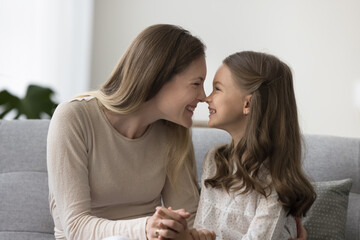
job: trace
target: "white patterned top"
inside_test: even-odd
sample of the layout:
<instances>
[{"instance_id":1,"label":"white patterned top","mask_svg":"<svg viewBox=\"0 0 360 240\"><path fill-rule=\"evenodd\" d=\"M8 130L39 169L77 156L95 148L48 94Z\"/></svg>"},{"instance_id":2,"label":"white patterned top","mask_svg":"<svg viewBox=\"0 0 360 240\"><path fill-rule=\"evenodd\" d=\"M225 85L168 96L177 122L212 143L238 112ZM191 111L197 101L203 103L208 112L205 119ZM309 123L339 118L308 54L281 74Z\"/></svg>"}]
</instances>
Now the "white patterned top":
<instances>
[{"instance_id":1,"label":"white patterned top","mask_svg":"<svg viewBox=\"0 0 360 240\"><path fill-rule=\"evenodd\" d=\"M195 221L194 227L198 229L207 229L215 232L217 240L261 239L262 240L273 239L280 240L284 239L295 238L297 233L295 219L291 216L286 217L287 213L279 203L277 192L273 189L271 195L266 198L262 195L254 191L246 194L229 194L223 189L215 189L210 186L207 189L204 185L204 180L215 175L216 169L214 158L216 148L212 148L208 153L203 163L202 186L200 201ZM270 177L267 173L267 180L271 181Z\"/></svg>"}]
</instances>

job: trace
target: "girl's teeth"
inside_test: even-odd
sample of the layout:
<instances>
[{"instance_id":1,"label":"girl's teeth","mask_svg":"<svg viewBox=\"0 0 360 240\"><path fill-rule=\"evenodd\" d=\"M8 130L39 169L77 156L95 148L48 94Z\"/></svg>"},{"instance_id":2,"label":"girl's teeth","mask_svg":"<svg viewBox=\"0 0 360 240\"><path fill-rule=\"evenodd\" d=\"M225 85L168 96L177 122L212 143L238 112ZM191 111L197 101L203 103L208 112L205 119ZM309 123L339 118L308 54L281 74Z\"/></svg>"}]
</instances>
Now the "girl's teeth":
<instances>
[{"instance_id":1,"label":"girl's teeth","mask_svg":"<svg viewBox=\"0 0 360 240\"><path fill-rule=\"evenodd\" d=\"M190 111L194 111L196 109L191 107L186 107L186 109Z\"/></svg>"}]
</instances>

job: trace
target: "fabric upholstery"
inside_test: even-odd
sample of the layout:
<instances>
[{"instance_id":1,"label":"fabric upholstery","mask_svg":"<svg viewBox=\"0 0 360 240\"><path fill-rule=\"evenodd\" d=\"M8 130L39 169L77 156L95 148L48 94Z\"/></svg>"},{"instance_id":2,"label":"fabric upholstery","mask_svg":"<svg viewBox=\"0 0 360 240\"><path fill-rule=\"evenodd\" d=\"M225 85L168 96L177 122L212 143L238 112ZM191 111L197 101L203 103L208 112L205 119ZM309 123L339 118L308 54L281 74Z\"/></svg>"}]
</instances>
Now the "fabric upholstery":
<instances>
[{"instance_id":1,"label":"fabric upholstery","mask_svg":"<svg viewBox=\"0 0 360 240\"><path fill-rule=\"evenodd\" d=\"M49 212L46 164L46 139L49 120L24 120L8 121L0 120L0 239L5 240L41 239L39 240L53 239L53 223ZM346 239L360 240L360 148L360 139L328 136L305 135L304 156L304 163L305 169L313 181L329 181L350 178L354 181L350 192L346 227ZM230 136L224 131L206 128L193 128L193 139L198 170L199 183L202 171L202 162L207 151L215 145L227 143L231 140Z\"/></svg>"},{"instance_id":2,"label":"fabric upholstery","mask_svg":"<svg viewBox=\"0 0 360 240\"><path fill-rule=\"evenodd\" d=\"M46 165L46 139L49 120L27 120L25 121L0 121L0 224L0 239L6 240L27 239L54 239L53 230L54 225L49 211L48 202L48 183Z\"/></svg>"},{"instance_id":3,"label":"fabric upholstery","mask_svg":"<svg viewBox=\"0 0 360 240\"><path fill-rule=\"evenodd\" d=\"M303 140L303 161L305 171L313 182L340 180L348 178L352 178L353 182L349 197L348 210L346 224L346 231L345 235L347 240L360 240L360 181L360 139L321 135L304 135ZM227 143L231 141L230 135L224 131L216 129L202 128L193 128L193 140L197 165L198 178L199 182L202 171L202 162L206 153L212 146Z\"/></svg>"},{"instance_id":4,"label":"fabric upholstery","mask_svg":"<svg viewBox=\"0 0 360 240\"><path fill-rule=\"evenodd\" d=\"M347 213L349 194L352 183L352 179L347 179L343 180L314 183L316 194L317 192L317 198L309 211L307 217L303 221L304 226L308 231L308 240L323 239L338 239L340 240L345 239L345 233Z\"/></svg>"}]
</instances>

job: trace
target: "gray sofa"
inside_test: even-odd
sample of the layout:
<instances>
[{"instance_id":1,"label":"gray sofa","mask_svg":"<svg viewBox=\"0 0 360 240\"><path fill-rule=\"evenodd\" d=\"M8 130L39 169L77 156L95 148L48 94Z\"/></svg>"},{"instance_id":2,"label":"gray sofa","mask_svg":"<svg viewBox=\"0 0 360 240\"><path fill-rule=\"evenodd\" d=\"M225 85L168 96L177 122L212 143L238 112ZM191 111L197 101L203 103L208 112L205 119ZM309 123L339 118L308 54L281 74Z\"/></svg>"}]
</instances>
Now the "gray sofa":
<instances>
[{"instance_id":1,"label":"gray sofa","mask_svg":"<svg viewBox=\"0 0 360 240\"><path fill-rule=\"evenodd\" d=\"M48 187L46 165L46 139L49 120L20 120L8 121L0 120L0 240L53 239L53 224L48 205ZM314 181L325 181L351 178L353 182L350 194L346 226L346 239L360 240L360 152L360 139L344 138L328 136L305 135L305 151L304 162L305 168ZM207 151L214 145L228 142L230 138L228 134L220 130L205 128L193 128L193 139L198 167L198 177L201 177L201 163ZM325 219L324 222L332 221L332 219Z\"/></svg>"}]
</instances>

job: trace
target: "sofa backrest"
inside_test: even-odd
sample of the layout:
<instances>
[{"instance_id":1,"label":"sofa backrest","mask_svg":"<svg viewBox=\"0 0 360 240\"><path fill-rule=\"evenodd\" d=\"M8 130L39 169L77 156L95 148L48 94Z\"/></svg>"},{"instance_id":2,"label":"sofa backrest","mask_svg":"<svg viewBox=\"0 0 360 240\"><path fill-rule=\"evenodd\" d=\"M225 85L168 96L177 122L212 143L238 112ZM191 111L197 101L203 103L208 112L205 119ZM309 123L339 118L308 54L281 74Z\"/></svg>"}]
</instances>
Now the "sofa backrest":
<instances>
[{"instance_id":1,"label":"sofa backrest","mask_svg":"<svg viewBox=\"0 0 360 240\"><path fill-rule=\"evenodd\" d=\"M49 120L3 121L0 121L0 239L6 240L28 239L54 239L54 228L53 221L50 215L48 203L48 185L46 161L46 142Z\"/></svg>"},{"instance_id":2,"label":"sofa backrest","mask_svg":"<svg viewBox=\"0 0 360 240\"><path fill-rule=\"evenodd\" d=\"M14 240L21 239L38 239L43 240L54 239L53 232L54 225L49 212L48 199L48 185L46 163L46 142L49 120L28 120L8 121L0 120L0 239L5 240L10 239ZM360 148L360 139L354 138L346 138L327 136L305 135L304 166L306 171L314 181L325 181L352 178L353 183L350 195L347 220L346 239L359 240L360 236ZM230 142L231 138L226 132L220 130L208 128L193 128L193 139L198 171L199 183L202 170L202 162L208 150L213 146Z\"/></svg>"}]
</instances>

